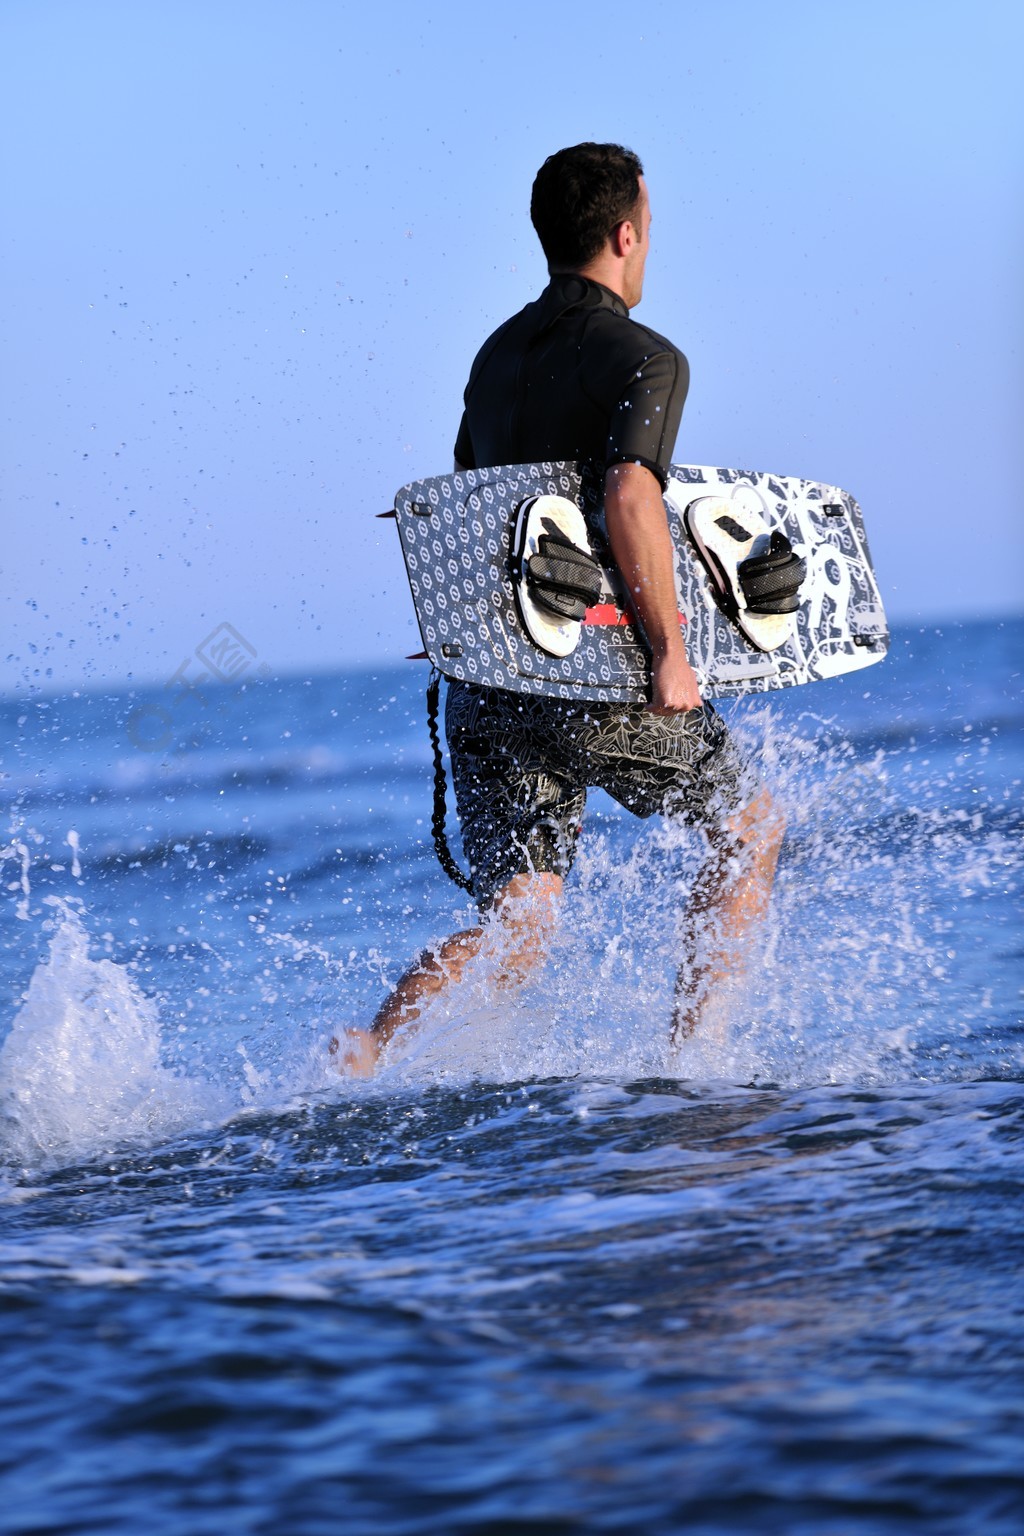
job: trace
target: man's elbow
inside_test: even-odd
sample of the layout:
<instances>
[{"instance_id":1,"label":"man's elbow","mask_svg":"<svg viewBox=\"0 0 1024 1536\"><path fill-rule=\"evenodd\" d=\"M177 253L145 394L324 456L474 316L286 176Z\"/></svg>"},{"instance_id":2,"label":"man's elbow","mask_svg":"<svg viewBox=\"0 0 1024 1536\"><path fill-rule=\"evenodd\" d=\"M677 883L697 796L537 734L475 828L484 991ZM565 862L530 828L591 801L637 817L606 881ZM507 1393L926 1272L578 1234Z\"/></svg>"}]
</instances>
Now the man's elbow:
<instances>
[{"instance_id":1,"label":"man's elbow","mask_svg":"<svg viewBox=\"0 0 1024 1536\"><path fill-rule=\"evenodd\" d=\"M617 463L609 467L605 475L605 507L625 511L637 505L648 505L653 501L661 504L662 488L658 477L645 465L634 461Z\"/></svg>"}]
</instances>

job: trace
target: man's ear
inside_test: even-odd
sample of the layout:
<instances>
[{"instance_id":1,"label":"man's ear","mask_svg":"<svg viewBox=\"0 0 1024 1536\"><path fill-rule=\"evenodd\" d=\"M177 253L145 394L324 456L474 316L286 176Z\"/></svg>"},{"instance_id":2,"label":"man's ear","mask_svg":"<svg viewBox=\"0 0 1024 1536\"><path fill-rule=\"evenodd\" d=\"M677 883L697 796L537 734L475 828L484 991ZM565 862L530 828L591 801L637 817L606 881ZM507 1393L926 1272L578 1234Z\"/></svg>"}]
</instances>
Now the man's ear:
<instances>
[{"instance_id":1,"label":"man's ear","mask_svg":"<svg viewBox=\"0 0 1024 1536\"><path fill-rule=\"evenodd\" d=\"M630 220L624 220L614 227L609 237L614 255L619 258L624 258L636 243L637 239L636 229Z\"/></svg>"}]
</instances>

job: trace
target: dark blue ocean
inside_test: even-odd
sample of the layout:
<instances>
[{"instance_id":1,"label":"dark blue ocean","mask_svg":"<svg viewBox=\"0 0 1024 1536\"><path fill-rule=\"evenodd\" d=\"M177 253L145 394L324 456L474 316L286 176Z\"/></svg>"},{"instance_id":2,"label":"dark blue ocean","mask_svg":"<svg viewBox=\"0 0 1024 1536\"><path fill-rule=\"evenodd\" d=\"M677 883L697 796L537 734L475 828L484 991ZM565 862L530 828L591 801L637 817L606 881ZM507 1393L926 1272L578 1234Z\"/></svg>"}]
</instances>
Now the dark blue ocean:
<instances>
[{"instance_id":1,"label":"dark blue ocean","mask_svg":"<svg viewBox=\"0 0 1024 1536\"><path fill-rule=\"evenodd\" d=\"M0 1524L6 1532L175 1536L567 1532L1019 1535L1024 1526L1024 942L1021 929L1024 621L897 630L888 661L854 676L728 707L789 814L771 924L749 978L721 995L702 1032L673 1055L667 1038L680 897L697 856L688 834L634 821L595 794L550 961L519 995L494 992L488 955L367 1085L338 1078L326 1042L345 1023L365 1023L414 950L467 921L465 901L437 868L429 838L431 781L421 667L2 701L2 948L0 952Z\"/></svg>"}]
</instances>

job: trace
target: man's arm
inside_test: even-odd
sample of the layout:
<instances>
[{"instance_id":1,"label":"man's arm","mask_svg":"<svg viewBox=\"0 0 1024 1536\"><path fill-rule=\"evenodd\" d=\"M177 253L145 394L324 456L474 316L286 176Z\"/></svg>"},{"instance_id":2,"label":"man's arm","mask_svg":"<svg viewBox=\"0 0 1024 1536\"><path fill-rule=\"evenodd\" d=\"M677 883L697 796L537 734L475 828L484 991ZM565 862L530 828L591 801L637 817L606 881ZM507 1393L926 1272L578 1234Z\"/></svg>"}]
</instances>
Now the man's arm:
<instances>
[{"instance_id":1,"label":"man's arm","mask_svg":"<svg viewBox=\"0 0 1024 1536\"><path fill-rule=\"evenodd\" d=\"M679 620L674 574L674 551L658 479L648 468L636 463L617 463L607 471L605 479L605 509L607 530L613 555L625 582L652 651L652 712L664 714L694 709L701 704L697 680L687 657Z\"/></svg>"}]
</instances>

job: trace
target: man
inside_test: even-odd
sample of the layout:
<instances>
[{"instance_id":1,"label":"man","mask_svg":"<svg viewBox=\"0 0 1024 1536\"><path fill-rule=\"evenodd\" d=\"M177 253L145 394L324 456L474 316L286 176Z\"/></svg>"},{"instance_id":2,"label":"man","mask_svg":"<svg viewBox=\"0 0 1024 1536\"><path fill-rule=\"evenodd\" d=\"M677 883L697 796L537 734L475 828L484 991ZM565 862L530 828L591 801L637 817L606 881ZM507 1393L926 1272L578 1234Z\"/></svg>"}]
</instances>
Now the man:
<instances>
[{"instance_id":1,"label":"man","mask_svg":"<svg viewBox=\"0 0 1024 1536\"><path fill-rule=\"evenodd\" d=\"M609 543L652 652L650 710L571 703L451 682L445 722L462 836L484 922L418 957L380 1009L370 1031L348 1031L345 1060L351 1071L368 1075L393 1032L418 1017L425 1002L454 983L485 942L497 940L504 982L520 980L542 956L565 875L572 862L588 785L598 785L639 816L668 813L701 828L710 846L687 902L672 1028L674 1039L692 1033L711 988L741 959L745 938L767 909L783 828L780 816L713 708L702 703L678 619L671 539L662 498L689 379L686 359L670 342L628 317L641 298L650 238L651 208L639 159L621 146L586 143L558 152L544 163L534 183L530 214L545 253L551 280L541 296L489 337L472 366L455 452L456 469L529 461L590 460L602 474Z\"/></svg>"}]
</instances>

